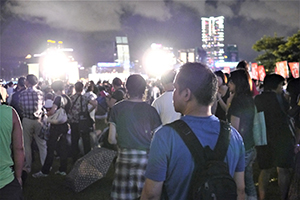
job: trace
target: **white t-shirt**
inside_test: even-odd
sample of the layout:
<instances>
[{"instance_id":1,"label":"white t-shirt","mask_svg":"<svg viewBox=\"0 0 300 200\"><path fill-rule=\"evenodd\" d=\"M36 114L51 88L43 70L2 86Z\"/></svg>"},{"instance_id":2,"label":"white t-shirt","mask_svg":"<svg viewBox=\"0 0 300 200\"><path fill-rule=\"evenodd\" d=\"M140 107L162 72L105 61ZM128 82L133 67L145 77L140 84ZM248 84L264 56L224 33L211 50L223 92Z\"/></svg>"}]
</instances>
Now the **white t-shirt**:
<instances>
[{"instance_id":1,"label":"white t-shirt","mask_svg":"<svg viewBox=\"0 0 300 200\"><path fill-rule=\"evenodd\" d=\"M158 98L160 94L160 91L158 87L156 86L155 85L152 89L151 96L152 96L154 100Z\"/></svg>"},{"instance_id":2,"label":"white t-shirt","mask_svg":"<svg viewBox=\"0 0 300 200\"><path fill-rule=\"evenodd\" d=\"M173 92L171 91L167 91L153 101L152 105L157 111L160 116L163 125L172 122L180 118L181 116L181 114L175 111L173 104Z\"/></svg>"}]
</instances>

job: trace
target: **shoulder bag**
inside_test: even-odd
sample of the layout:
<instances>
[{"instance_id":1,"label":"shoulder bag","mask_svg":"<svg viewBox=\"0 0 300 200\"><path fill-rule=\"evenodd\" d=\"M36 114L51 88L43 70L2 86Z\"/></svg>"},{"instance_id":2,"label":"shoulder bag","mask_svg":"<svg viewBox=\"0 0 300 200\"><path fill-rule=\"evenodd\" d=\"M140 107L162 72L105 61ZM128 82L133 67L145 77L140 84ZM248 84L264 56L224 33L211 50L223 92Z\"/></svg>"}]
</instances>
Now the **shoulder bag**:
<instances>
[{"instance_id":1,"label":"shoulder bag","mask_svg":"<svg viewBox=\"0 0 300 200\"><path fill-rule=\"evenodd\" d=\"M55 124L62 124L66 122L68 118L64 108L62 106L62 102L60 108L56 110L54 114L50 116L48 116L47 121L48 123ZM61 102L63 99L63 97L61 97Z\"/></svg>"},{"instance_id":2,"label":"shoulder bag","mask_svg":"<svg viewBox=\"0 0 300 200\"><path fill-rule=\"evenodd\" d=\"M257 109L255 105L255 112L253 124L253 135L255 146L260 146L267 145L267 139L266 126L265 121L264 112L257 112Z\"/></svg>"}]
</instances>

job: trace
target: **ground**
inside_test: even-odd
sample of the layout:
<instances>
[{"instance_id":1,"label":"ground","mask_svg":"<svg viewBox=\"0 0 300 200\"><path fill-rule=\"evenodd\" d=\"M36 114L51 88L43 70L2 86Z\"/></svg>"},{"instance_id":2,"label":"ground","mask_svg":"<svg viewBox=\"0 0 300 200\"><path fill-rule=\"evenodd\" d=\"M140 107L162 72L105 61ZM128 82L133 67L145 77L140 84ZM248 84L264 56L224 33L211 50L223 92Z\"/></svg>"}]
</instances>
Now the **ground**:
<instances>
[{"instance_id":1,"label":"ground","mask_svg":"<svg viewBox=\"0 0 300 200\"><path fill-rule=\"evenodd\" d=\"M30 173L23 187L24 193L24 199L27 200L91 200L108 200L110 196L110 191L114 173L114 169L112 165L107 173L105 177L97 181L82 191L78 193L75 192L71 189L66 186L65 177L66 176L56 175L53 173L58 170L59 165L59 161L57 158L54 162L52 170L49 176L44 178L33 178ZM275 169L274 169L267 192L267 196L266 200L280 200L279 193L279 189L277 183L277 175ZM38 153L34 153L34 160L32 168L32 173L38 172L42 168L39 162ZM254 180L257 184L257 179L259 172L257 164L255 162L254 167ZM71 160L69 160L68 173L71 169Z\"/></svg>"}]
</instances>

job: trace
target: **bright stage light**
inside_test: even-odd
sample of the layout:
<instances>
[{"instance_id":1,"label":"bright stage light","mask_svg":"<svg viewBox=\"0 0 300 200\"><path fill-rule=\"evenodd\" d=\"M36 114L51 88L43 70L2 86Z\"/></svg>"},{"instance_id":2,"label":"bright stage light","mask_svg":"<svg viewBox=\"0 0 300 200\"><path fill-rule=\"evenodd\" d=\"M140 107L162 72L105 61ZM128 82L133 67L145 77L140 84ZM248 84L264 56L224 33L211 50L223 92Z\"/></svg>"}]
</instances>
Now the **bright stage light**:
<instances>
[{"instance_id":1,"label":"bright stage light","mask_svg":"<svg viewBox=\"0 0 300 200\"><path fill-rule=\"evenodd\" d=\"M55 51L48 51L43 60L43 67L45 75L49 78L55 79L60 77L66 73L68 63L68 59L64 53L60 51Z\"/></svg>"},{"instance_id":2,"label":"bright stage light","mask_svg":"<svg viewBox=\"0 0 300 200\"><path fill-rule=\"evenodd\" d=\"M143 62L145 67L148 74L154 76L158 78L166 71L172 69L175 63L175 57L173 53L171 51L163 49L164 48L153 48L153 44L152 47L151 45L152 48L147 51L144 56ZM157 45L154 46L157 47Z\"/></svg>"}]
</instances>

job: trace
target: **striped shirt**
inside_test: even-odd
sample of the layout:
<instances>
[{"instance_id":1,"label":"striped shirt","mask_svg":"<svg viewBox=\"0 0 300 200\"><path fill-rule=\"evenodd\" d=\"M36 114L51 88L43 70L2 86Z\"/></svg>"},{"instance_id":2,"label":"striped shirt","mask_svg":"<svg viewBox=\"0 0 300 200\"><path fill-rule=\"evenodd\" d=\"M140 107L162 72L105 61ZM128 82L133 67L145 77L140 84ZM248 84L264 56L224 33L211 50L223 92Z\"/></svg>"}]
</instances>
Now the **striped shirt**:
<instances>
[{"instance_id":1,"label":"striped shirt","mask_svg":"<svg viewBox=\"0 0 300 200\"><path fill-rule=\"evenodd\" d=\"M44 97L43 92L39 90L34 87L29 87L29 88L20 93L19 102L20 107L22 111L23 117L24 118L33 119L37 119L41 118L42 113L42 109L44 102Z\"/></svg>"}]
</instances>

